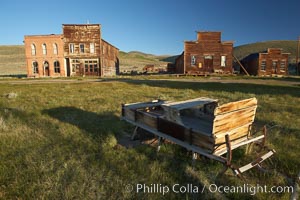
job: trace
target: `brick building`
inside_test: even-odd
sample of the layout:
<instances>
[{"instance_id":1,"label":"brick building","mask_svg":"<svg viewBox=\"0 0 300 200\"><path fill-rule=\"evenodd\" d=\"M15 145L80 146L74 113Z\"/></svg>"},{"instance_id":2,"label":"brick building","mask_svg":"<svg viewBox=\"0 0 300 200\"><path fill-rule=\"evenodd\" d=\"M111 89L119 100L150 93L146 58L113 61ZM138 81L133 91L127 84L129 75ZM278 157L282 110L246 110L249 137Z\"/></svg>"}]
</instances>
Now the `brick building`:
<instances>
[{"instance_id":1,"label":"brick building","mask_svg":"<svg viewBox=\"0 0 300 200\"><path fill-rule=\"evenodd\" d=\"M241 62L249 74L254 75L262 76L281 75L288 75L288 61L289 53L283 53L281 48L268 48L266 52L258 53L251 54L244 58Z\"/></svg>"},{"instance_id":2,"label":"brick building","mask_svg":"<svg viewBox=\"0 0 300 200\"><path fill-rule=\"evenodd\" d=\"M63 24L63 34L39 35L24 36L25 49L27 68L27 73L28 77L54 77L77 76L110 76L118 74L119 70L119 61L118 57L119 49L109 43L101 38L101 26L98 24Z\"/></svg>"},{"instance_id":3,"label":"brick building","mask_svg":"<svg viewBox=\"0 0 300 200\"><path fill-rule=\"evenodd\" d=\"M199 74L222 73L232 73L232 67L233 55L232 57L233 49L233 41L221 42L221 32L197 32L197 41L184 41L184 50L182 54L176 59L175 64L175 73L186 74Z\"/></svg>"}]
</instances>

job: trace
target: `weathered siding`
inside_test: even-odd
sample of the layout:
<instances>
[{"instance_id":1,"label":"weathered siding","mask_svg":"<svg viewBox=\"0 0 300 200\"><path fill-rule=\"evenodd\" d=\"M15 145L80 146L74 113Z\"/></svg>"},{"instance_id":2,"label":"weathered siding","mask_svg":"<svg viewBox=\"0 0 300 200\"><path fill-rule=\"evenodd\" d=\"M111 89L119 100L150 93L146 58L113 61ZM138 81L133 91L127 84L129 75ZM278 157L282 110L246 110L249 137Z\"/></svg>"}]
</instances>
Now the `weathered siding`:
<instances>
[{"instance_id":1,"label":"weathered siding","mask_svg":"<svg viewBox=\"0 0 300 200\"><path fill-rule=\"evenodd\" d=\"M176 69L177 73L198 74L207 74L216 72L217 73L232 73L232 65L233 57L232 59L233 46L233 42L221 42L221 32L197 32L197 41L186 41L184 44L184 51L183 58L178 59L176 63ZM223 63L222 61L223 56Z\"/></svg>"},{"instance_id":2,"label":"weathered siding","mask_svg":"<svg viewBox=\"0 0 300 200\"><path fill-rule=\"evenodd\" d=\"M69 75L72 76L77 75L75 76L91 75L98 76L102 75L101 73L99 59L100 61L101 43L101 26L98 24L63 24L64 46L64 55L66 59L68 59L68 66Z\"/></svg>"},{"instance_id":3,"label":"weathered siding","mask_svg":"<svg viewBox=\"0 0 300 200\"><path fill-rule=\"evenodd\" d=\"M284 75L288 75L288 59L289 53L282 53L282 49L278 48L268 48L267 52L250 55L242 60L242 63L248 72L248 73L252 75L265 76Z\"/></svg>"},{"instance_id":4,"label":"weathered siding","mask_svg":"<svg viewBox=\"0 0 300 200\"><path fill-rule=\"evenodd\" d=\"M64 24L63 26L64 44L64 55L67 57L82 57L80 58L89 57L98 57L99 54L100 56L100 47L101 35L100 28L101 28L99 24L91 25L93 24L79 25L76 24L72 25L73 24L68 25ZM90 47L91 43L95 43L95 52L93 53L90 52ZM70 52L70 44L74 44L75 48L73 53ZM80 52L80 44L84 44L84 53Z\"/></svg>"},{"instance_id":5,"label":"weathered siding","mask_svg":"<svg viewBox=\"0 0 300 200\"><path fill-rule=\"evenodd\" d=\"M49 35L25 36L25 47L28 76L38 77L43 76L86 76L84 75L93 76L109 76L118 74L119 65L118 54L119 50L118 49L101 38L101 26L98 24L63 24L63 35ZM54 68L54 62L59 60L60 68L59 74ZM32 62L38 62L38 70L34 73ZM58 54L53 53L53 46L54 42L58 47ZM34 44L36 47L36 55L32 55L31 45ZM43 54L42 44L46 44L47 48L47 54ZM50 64L46 67L43 65L46 60Z\"/></svg>"},{"instance_id":6,"label":"weathered siding","mask_svg":"<svg viewBox=\"0 0 300 200\"><path fill-rule=\"evenodd\" d=\"M184 72L184 66L183 68L184 64L184 51L177 59L176 57L175 66L175 72L178 73L183 74Z\"/></svg>"},{"instance_id":7,"label":"weathered siding","mask_svg":"<svg viewBox=\"0 0 300 200\"><path fill-rule=\"evenodd\" d=\"M118 55L119 51L118 48L115 47L104 40L102 40L102 72L103 76L113 76L118 74L119 72L119 62Z\"/></svg>"}]
</instances>

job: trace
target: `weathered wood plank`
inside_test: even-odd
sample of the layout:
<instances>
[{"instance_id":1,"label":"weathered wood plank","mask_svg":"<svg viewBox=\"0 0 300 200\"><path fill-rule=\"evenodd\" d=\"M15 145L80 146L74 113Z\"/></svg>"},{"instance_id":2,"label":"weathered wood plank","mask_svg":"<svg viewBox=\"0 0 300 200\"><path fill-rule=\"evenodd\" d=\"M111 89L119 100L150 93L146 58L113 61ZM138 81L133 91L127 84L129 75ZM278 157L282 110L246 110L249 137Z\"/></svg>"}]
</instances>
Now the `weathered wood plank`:
<instances>
[{"instance_id":1,"label":"weathered wood plank","mask_svg":"<svg viewBox=\"0 0 300 200\"><path fill-rule=\"evenodd\" d=\"M221 143L225 143L225 135L228 134L230 135L230 139L236 139L237 137L241 137L242 135L247 136L250 130L250 125L253 123L250 123L246 124L242 126L232 130L229 132L224 132L217 134L214 135L214 143L217 145Z\"/></svg>"},{"instance_id":2,"label":"weathered wood plank","mask_svg":"<svg viewBox=\"0 0 300 200\"><path fill-rule=\"evenodd\" d=\"M124 117L130 120L135 121L135 111L128 108L129 107L124 107L123 110L124 108L123 113L123 117Z\"/></svg>"},{"instance_id":3,"label":"weathered wood plank","mask_svg":"<svg viewBox=\"0 0 300 200\"><path fill-rule=\"evenodd\" d=\"M149 114L145 112L141 111L137 111L136 114L136 120L138 123L142 123L152 128L157 129L157 116L153 115L154 114Z\"/></svg>"},{"instance_id":4,"label":"weathered wood plank","mask_svg":"<svg viewBox=\"0 0 300 200\"><path fill-rule=\"evenodd\" d=\"M213 134L217 134L221 132L228 132L231 130L249 123L253 123L255 115L256 110L256 106L252 107L250 107L234 112L227 113L223 115L219 115L214 119L213 128Z\"/></svg>"},{"instance_id":5,"label":"weathered wood plank","mask_svg":"<svg viewBox=\"0 0 300 200\"><path fill-rule=\"evenodd\" d=\"M223 157L212 154L211 153L210 151L204 149L180 140L164 133L157 130L154 130L143 124L134 122L135 121L131 121L125 118L122 118L125 120L134 125L139 127L156 135L160 137L164 138L173 142L181 146L187 148L185 149L190 150L200 154L209 158L213 159L222 163L224 163L227 161Z\"/></svg>"},{"instance_id":6,"label":"weathered wood plank","mask_svg":"<svg viewBox=\"0 0 300 200\"><path fill-rule=\"evenodd\" d=\"M153 100L155 101L147 102L141 102L126 104L124 104L124 107L130 109L135 110L139 108L151 107L155 107L164 104L162 103L166 103L166 101L160 100Z\"/></svg>"},{"instance_id":7,"label":"weathered wood plank","mask_svg":"<svg viewBox=\"0 0 300 200\"><path fill-rule=\"evenodd\" d=\"M221 155L227 152L227 148L226 144L222 144L220 145L216 145L214 150L214 154L219 155ZM240 138L233 140L230 138L230 139L232 146L235 145L245 141L247 141L247 137L244 137ZM232 151L234 148L232 147Z\"/></svg>"},{"instance_id":8,"label":"weathered wood plank","mask_svg":"<svg viewBox=\"0 0 300 200\"><path fill-rule=\"evenodd\" d=\"M227 112L229 112L245 108L255 106L257 105L257 99L255 98L250 98L248 99L242 100L240 101L232 102L218 106L215 110L214 115L225 114Z\"/></svg>"},{"instance_id":9,"label":"weathered wood plank","mask_svg":"<svg viewBox=\"0 0 300 200\"><path fill-rule=\"evenodd\" d=\"M197 98L184 101L174 102L165 103L161 106L164 108L169 109L181 110L194 107L196 106L203 105L214 102L218 102L217 101L216 99L212 99L203 97L199 98Z\"/></svg>"}]
</instances>

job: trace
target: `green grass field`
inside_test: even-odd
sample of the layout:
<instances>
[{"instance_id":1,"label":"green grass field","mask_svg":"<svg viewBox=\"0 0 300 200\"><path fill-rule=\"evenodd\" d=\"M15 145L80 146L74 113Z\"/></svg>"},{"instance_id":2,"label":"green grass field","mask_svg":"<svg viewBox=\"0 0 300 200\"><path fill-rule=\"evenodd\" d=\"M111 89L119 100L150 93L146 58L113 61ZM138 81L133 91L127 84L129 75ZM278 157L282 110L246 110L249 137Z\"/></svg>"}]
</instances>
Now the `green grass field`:
<instances>
[{"instance_id":1,"label":"green grass field","mask_svg":"<svg viewBox=\"0 0 300 200\"><path fill-rule=\"evenodd\" d=\"M50 83L30 83L25 80L16 84L0 82L0 199L227 199L289 199L291 194L287 192L277 193L260 193L253 195L249 193L213 193L208 190L209 184L215 184L219 186L236 186L246 184L253 186L257 184L265 185L269 188L273 186L285 186L289 184L285 176L294 180L299 172L300 132L300 90L299 85L281 85L280 79L276 85L241 83L201 83L180 81L140 80L136 76L133 80L115 79L106 79L98 82ZM224 103L256 96L259 104L256 117L256 124L275 124L279 126L271 131L268 136L268 145L278 151L276 155L264 163L264 167L269 169L269 173L264 173L255 169L245 173L246 183L235 177L229 171L221 177L215 177L223 166L218 162L202 158L197 160L193 169L191 155L187 154L185 150L174 144L163 145L161 151L157 154L154 146L144 145L128 149L117 144L117 140L125 133L131 133L134 128L129 124L120 120L121 104L150 100L158 97L168 100L184 100L203 96L218 99L220 103ZM175 184L184 185L191 184L201 187L206 186L205 190L195 194L191 193L180 193L169 192L164 195L153 192L144 193L135 191L136 184L158 184L171 187ZM250 161L251 156L244 153L245 149L242 148L234 152L235 164L240 165ZM133 186L134 191L128 193L129 183Z\"/></svg>"}]
</instances>

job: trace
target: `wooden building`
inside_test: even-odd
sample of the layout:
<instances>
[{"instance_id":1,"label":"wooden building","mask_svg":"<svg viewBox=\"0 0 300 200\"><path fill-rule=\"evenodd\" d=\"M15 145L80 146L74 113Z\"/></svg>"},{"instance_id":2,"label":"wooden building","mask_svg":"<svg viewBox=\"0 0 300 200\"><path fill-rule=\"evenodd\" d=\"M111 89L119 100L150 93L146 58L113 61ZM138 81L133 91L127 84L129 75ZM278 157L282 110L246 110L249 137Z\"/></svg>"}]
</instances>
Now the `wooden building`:
<instances>
[{"instance_id":1,"label":"wooden building","mask_svg":"<svg viewBox=\"0 0 300 200\"><path fill-rule=\"evenodd\" d=\"M233 51L233 41L221 42L221 32L197 32L197 41L184 41L184 50L182 54L176 59L175 64L175 72L182 74L199 74L222 73L232 73L232 63L233 59L232 55Z\"/></svg>"},{"instance_id":2,"label":"wooden building","mask_svg":"<svg viewBox=\"0 0 300 200\"><path fill-rule=\"evenodd\" d=\"M147 64L149 65L145 65L143 68L143 72L154 72L155 70L155 66L152 64Z\"/></svg>"},{"instance_id":3,"label":"wooden building","mask_svg":"<svg viewBox=\"0 0 300 200\"><path fill-rule=\"evenodd\" d=\"M63 34L53 35L32 35L24 37L26 59L27 65L27 71L28 77L53 77L76 76L112 76L118 74L119 70L118 49L101 38L101 26L98 24L63 24Z\"/></svg>"},{"instance_id":4,"label":"wooden building","mask_svg":"<svg viewBox=\"0 0 300 200\"><path fill-rule=\"evenodd\" d=\"M288 75L288 61L289 53L283 53L281 48L268 48L266 52L258 53L251 54L243 59L241 62L242 63L244 67L250 75L265 76Z\"/></svg>"}]
</instances>

